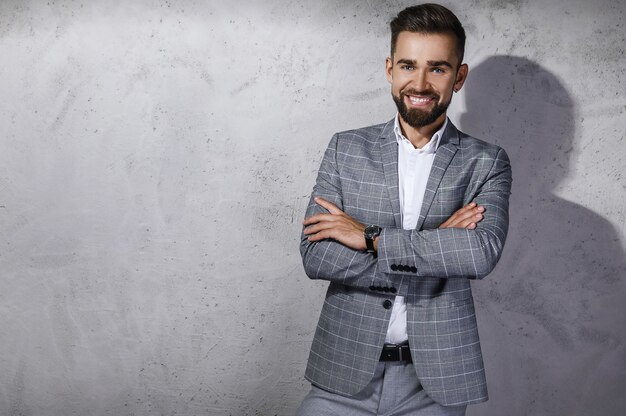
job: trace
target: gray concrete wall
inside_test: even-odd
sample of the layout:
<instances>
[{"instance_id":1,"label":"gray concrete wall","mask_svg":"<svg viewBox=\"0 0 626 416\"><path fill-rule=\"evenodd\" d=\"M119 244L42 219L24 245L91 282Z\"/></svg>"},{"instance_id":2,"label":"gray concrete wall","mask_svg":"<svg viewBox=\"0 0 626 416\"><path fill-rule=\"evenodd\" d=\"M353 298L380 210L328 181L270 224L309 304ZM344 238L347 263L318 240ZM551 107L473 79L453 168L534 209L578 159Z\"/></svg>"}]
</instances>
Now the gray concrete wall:
<instances>
[{"instance_id":1,"label":"gray concrete wall","mask_svg":"<svg viewBox=\"0 0 626 416\"><path fill-rule=\"evenodd\" d=\"M291 415L308 388L303 372L325 285L304 277L297 248L301 220L323 150L334 131L385 121L395 113L383 72L388 43L387 22L407 1L270 1L266 2L170 1L0 1L0 415ZM492 276L474 285L492 400L471 408L469 415L623 415L626 411L626 349L624 164L626 119L625 5L621 0L489 1L450 2L469 33L466 59L472 69L466 88L457 98L450 116L463 130L506 147L513 161L514 179L511 232L503 259Z\"/></svg>"}]
</instances>

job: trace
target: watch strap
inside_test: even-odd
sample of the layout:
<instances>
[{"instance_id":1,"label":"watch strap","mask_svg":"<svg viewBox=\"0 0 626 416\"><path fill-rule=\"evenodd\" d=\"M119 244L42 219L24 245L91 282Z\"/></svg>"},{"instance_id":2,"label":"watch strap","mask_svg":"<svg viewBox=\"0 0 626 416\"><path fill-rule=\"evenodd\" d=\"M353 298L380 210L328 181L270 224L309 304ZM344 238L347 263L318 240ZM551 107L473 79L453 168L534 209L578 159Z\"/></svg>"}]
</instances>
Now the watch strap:
<instances>
[{"instance_id":1,"label":"watch strap","mask_svg":"<svg viewBox=\"0 0 626 416\"><path fill-rule=\"evenodd\" d=\"M372 253L376 252L374 245L374 238L380 235L381 231L380 227L376 225L370 225L365 228L364 234L366 246L366 251Z\"/></svg>"}]
</instances>

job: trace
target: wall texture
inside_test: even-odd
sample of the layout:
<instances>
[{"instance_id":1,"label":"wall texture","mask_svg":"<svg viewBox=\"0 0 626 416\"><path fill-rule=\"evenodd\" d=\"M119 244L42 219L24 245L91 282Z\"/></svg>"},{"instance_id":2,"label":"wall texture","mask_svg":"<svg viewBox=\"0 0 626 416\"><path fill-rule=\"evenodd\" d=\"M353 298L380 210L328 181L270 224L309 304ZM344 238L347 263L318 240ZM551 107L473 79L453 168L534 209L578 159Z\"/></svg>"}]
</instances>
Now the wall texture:
<instances>
[{"instance_id":1,"label":"wall texture","mask_svg":"<svg viewBox=\"0 0 626 416\"><path fill-rule=\"evenodd\" d=\"M297 249L302 216L321 156L332 132L385 121L395 114L383 72L388 46L387 22L407 1L142 1L1 1L0 11L0 414L13 416L128 415L292 415L309 386L302 376L325 285L305 278ZM449 115L463 130L506 147L513 161L514 179L511 232L502 261L490 277L474 285L492 400L470 408L469 415L622 415L626 413L625 191L626 115L626 7L621 0L573 0L537 1L475 0L451 4L468 30L467 60L472 70Z\"/></svg>"}]
</instances>

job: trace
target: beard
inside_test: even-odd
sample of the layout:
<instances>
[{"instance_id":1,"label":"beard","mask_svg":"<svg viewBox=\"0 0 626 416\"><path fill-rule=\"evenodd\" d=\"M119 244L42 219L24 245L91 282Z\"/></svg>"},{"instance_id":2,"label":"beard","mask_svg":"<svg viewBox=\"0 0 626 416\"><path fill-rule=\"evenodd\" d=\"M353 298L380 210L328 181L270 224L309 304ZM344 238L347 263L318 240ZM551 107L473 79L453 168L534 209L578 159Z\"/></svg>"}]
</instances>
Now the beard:
<instances>
[{"instance_id":1,"label":"beard","mask_svg":"<svg viewBox=\"0 0 626 416\"><path fill-rule=\"evenodd\" d=\"M404 91L401 91L399 96L395 96L392 91L392 96L398 111L403 120L413 128L420 128L434 123L440 116L446 112L451 100L447 102L440 102L440 96L433 92L418 92L414 90L408 90ZM416 95L427 96L433 99L435 103L434 107L429 111L418 109L409 109L404 101L405 95Z\"/></svg>"}]
</instances>

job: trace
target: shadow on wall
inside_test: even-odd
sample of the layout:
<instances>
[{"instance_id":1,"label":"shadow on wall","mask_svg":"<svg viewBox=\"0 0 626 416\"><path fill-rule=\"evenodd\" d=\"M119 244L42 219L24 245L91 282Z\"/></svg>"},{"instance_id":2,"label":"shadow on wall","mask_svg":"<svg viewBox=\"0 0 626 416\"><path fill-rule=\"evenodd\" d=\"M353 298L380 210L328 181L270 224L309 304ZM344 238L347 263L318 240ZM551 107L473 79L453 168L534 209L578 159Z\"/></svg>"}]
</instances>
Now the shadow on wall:
<instances>
[{"instance_id":1,"label":"shadow on wall","mask_svg":"<svg viewBox=\"0 0 626 416\"><path fill-rule=\"evenodd\" d=\"M567 176L578 149L573 148L577 115L573 101L556 76L535 63L523 58L507 56L494 56L472 69L465 89L467 112L461 116L461 128L468 133L492 141L506 149L511 159L514 179L511 200L511 226L503 257L489 280L475 285L476 300L485 317L481 322L491 401L477 409L481 415L622 415L626 405L623 394L626 384L624 333L626 312L625 255L616 231L608 221L583 206L555 195L555 189Z\"/></svg>"}]
</instances>

